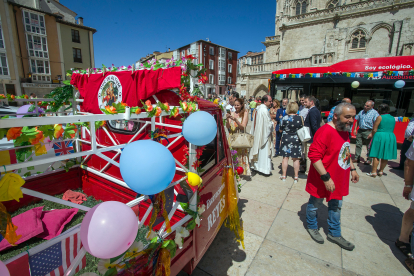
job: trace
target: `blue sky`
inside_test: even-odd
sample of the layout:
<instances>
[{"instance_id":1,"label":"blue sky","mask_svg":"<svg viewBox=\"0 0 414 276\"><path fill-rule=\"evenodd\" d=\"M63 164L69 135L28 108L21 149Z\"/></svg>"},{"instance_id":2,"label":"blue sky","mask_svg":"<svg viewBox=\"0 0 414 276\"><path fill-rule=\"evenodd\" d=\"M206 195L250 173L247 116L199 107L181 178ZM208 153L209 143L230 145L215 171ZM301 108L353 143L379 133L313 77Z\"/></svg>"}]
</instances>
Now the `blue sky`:
<instances>
[{"instance_id":1,"label":"blue sky","mask_svg":"<svg viewBox=\"0 0 414 276\"><path fill-rule=\"evenodd\" d=\"M86 1L60 0L61 3L76 12L79 16L84 18L84 25L98 29L94 36L95 60L95 66L100 68L103 63L107 66L114 64L115 66L130 65L136 62L139 58L155 51L165 52L167 48L175 49L200 39L208 38L214 43L239 51L239 56L243 55L248 51L260 51L266 47L260 41L264 41L265 37L274 35L276 0L252 1L247 0L173 1L165 1L155 0L151 1L113 0L90 0Z\"/></svg>"}]
</instances>

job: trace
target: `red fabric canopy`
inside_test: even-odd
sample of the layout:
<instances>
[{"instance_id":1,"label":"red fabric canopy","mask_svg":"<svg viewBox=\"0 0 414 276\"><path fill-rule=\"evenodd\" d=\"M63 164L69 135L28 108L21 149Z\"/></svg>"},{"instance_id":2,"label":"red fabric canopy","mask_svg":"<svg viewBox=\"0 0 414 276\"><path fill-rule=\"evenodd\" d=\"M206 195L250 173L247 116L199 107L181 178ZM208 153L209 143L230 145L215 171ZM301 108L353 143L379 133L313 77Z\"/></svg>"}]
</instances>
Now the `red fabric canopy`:
<instances>
[{"instance_id":1,"label":"red fabric canopy","mask_svg":"<svg viewBox=\"0 0 414 276\"><path fill-rule=\"evenodd\" d=\"M296 74L317 73L340 72L367 72L390 71L404 71L414 69L414 56L399 56L397 57L369 58L361 59L353 59L342 61L327 67L311 67L295 68L278 70L273 72L273 74Z\"/></svg>"},{"instance_id":2,"label":"red fabric canopy","mask_svg":"<svg viewBox=\"0 0 414 276\"><path fill-rule=\"evenodd\" d=\"M85 111L97 114L103 113L100 109L113 103L123 102L128 104L128 106L136 106L141 105L140 101L148 98L160 91L175 88L179 88L181 84L181 67L173 67L168 69L148 70L139 70L134 72L128 71L108 72L103 75L102 73L98 74L92 74L89 76L86 74L73 74L71 80L71 84L78 88L83 99L84 97L83 107Z\"/></svg>"}]
</instances>

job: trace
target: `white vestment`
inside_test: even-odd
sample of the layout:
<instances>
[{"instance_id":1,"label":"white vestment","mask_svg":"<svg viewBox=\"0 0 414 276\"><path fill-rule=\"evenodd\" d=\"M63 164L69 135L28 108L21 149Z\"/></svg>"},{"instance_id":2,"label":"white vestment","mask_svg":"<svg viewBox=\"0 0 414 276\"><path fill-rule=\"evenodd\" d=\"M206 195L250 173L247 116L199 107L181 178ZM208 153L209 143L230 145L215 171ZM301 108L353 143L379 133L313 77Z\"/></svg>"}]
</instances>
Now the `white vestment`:
<instances>
[{"instance_id":1,"label":"white vestment","mask_svg":"<svg viewBox=\"0 0 414 276\"><path fill-rule=\"evenodd\" d=\"M257 107L250 133L254 136L254 144L250 151L249 159L251 160L251 164L253 169L260 172L264 174L271 174L271 158L273 154L274 150L272 139L273 124L271 119L270 114L266 106L263 104Z\"/></svg>"}]
</instances>

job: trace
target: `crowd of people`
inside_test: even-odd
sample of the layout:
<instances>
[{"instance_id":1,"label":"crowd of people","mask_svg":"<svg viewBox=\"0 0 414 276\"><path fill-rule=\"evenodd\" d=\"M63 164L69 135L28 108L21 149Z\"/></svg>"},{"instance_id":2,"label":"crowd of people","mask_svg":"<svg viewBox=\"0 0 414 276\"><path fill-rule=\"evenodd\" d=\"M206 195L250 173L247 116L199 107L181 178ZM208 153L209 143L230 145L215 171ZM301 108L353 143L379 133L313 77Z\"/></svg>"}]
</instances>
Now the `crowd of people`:
<instances>
[{"instance_id":1,"label":"crowd of people","mask_svg":"<svg viewBox=\"0 0 414 276\"><path fill-rule=\"evenodd\" d=\"M327 240L334 243L347 250L352 250L356 247L342 236L340 219L343 197L348 196L350 182L357 183L360 179L355 167L356 163L371 167L367 177L381 177L386 175L384 170L389 160L397 160L397 142L394 134L395 118L389 114L391 108L386 104L380 104L377 108L372 100L368 100L359 114L349 98L344 98L332 108L325 122L322 118L318 100L314 96L301 95L299 103L285 98L279 101L267 95L260 97L241 98L237 92L232 92L228 98L226 109L226 120L230 135L246 131L249 118L251 122L250 133L254 138L253 146L249 149L235 149L241 158L245 176L249 177L252 172L270 176L272 169L272 157L282 156L280 180L285 181L287 177L289 159L293 160L294 182L298 181L299 173L305 174L307 179L306 190L310 195L306 210L307 231L313 240L319 243L324 243L324 239L318 230L317 211L325 198L328 203L328 221L329 229ZM407 125L404 142L401 147L400 164L392 169L404 171L405 185L402 195L408 200L414 200L413 180L414 179L414 118ZM410 238L413 234L414 216L414 202L404 214L400 235L395 244L407 257L406 266L414 273L414 243L410 245ZM306 126L311 139L307 141L301 141L297 131ZM356 137L354 158L351 157L351 134ZM363 144L367 149L367 156L362 156Z\"/></svg>"}]
</instances>

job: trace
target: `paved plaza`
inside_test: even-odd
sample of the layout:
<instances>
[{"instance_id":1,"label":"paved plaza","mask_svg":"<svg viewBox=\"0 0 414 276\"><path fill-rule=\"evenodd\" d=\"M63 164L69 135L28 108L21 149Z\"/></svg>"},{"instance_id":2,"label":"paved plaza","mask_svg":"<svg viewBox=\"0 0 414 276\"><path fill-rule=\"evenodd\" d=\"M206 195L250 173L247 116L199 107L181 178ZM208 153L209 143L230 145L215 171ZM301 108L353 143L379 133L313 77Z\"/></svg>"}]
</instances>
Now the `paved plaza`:
<instances>
[{"instance_id":1,"label":"paved plaza","mask_svg":"<svg viewBox=\"0 0 414 276\"><path fill-rule=\"evenodd\" d=\"M284 183L280 178L282 157L273 158L274 169L271 176L267 177L257 174L249 181L243 181L242 191L240 195L239 208L245 231L245 250L235 242L233 233L223 226L212 244L192 275L200 276L215 275L347 275L412 275L404 266L405 256L393 245L399 234L403 212L409 207L409 201L402 198L403 180L403 172L391 169L390 165L395 166L397 161L390 161L385 171L387 176L372 178L365 175L372 167L362 164L356 166L361 179L357 184L350 183L350 195L344 198L341 215L342 235L356 245L354 251L347 251L326 240L328 230L326 201L324 207L320 208L319 219L320 232L325 237L325 244L318 244L312 240L305 229L306 221L305 212L309 194L305 191L306 175L300 174L300 181L294 184L292 162L290 160L287 179ZM355 144L351 146L354 154ZM364 147L364 157L366 152Z\"/></svg>"}]
</instances>

